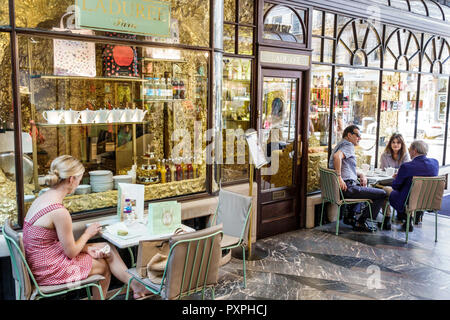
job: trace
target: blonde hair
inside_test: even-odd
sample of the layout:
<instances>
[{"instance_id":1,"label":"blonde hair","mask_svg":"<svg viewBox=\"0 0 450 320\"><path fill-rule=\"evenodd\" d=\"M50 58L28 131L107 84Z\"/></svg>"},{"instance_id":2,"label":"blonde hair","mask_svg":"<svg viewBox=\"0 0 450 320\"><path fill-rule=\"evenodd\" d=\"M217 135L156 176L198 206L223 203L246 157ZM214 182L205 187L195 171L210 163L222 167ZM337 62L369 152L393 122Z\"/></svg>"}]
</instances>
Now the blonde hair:
<instances>
[{"instance_id":1,"label":"blonde hair","mask_svg":"<svg viewBox=\"0 0 450 320\"><path fill-rule=\"evenodd\" d=\"M72 176L79 176L84 173L85 169L81 162L77 159L69 155L63 155L54 159L51 164L49 173L45 177L45 184L50 187L56 186L57 185L64 180Z\"/></svg>"}]
</instances>

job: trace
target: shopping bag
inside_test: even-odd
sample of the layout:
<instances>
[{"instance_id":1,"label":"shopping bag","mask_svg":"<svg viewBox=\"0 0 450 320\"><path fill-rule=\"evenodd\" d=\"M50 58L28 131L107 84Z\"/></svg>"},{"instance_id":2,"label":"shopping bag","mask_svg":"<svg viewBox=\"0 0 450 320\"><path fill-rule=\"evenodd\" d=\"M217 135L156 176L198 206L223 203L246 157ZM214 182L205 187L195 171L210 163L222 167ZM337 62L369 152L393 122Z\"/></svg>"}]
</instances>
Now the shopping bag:
<instances>
[{"instance_id":1,"label":"shopping bag","mask_svg":"<svg viewBox=\"0 0 450 320\"><path fill-rule=\"evenodd\" d=\"M169 254L170 249L169 244L169 238L161 240L145 240L139 242L138 250L138 254L136 262L136 270L140 277L145 278L149 276L149 279L154 280L158 278L158 276L162 276L161 270L158 266L165 265L165 263L160 263L165 259L166 261ZM151 264L152 257L154 258ZM164 271L164 268L161 269ZM153 257L158 256L155 258ZM149 273L148 268L150 271Z\"/></svg>"},{"instance_id":2,"label":"shopping bag","mask_svg":"<svg viewBox=\"0 0 450 320\"><path fill-rule=\"evenodd\" d=\"M53 42L54 64L54 75L67 76L78 76L95 77L96 75L95 42L90 42L76 41L70 40L54 39ZM52 31L61 31L87 35L93 35L93 31L81 29L80 30L65 28L64 25L64 18L73 12L68 12L61 17L59 28L53 28Z\"/></svg>"},{"instance_id":3,"label":"shopping bag","mask_svg":"<svg viewBox=\"0 0 450 320\"><path fill-rule=\"evenodd\" d=\"M175 201L167 201L165 202L153 203L149 204L148 215L148 220L147 225L150 234L155 235L174 233L177 229L181 227L181 205Z\"/></svg>"}]
</instances>

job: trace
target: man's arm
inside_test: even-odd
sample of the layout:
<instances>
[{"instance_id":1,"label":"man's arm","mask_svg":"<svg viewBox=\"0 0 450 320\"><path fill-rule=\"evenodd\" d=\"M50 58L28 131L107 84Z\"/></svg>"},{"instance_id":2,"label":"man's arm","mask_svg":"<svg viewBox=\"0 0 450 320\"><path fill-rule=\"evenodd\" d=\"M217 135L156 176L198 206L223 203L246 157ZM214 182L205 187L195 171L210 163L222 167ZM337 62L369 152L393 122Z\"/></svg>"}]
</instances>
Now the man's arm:
<instances>
[{"instance_id":1,"label":"man's arm","mask_svg":"<svg viewBox=\"0 0 450 320\"><path fill-rule=\"evenodd\" d=\"M341 173L341 169L342 159L346 158L343 152L339 150L340 151L335 152L334 156L333 157L333 162L335 170L338 176L339 182L339 184L342 190L345 191L347 190L347 187L345 183L342 178Z\"/></svg>"},{"instance_id":2,"label":"man's arm","mask_svg":"<svg viewBox=\"0 0 450 320\"><path fill-rule=\"evenodd\" d=\"M400 190L405 181L408 177L407 174L407 170L405 166L403 165L401 165L395 178L392 183L392 188L395 190Z\"/></svg>"}]
</instances>

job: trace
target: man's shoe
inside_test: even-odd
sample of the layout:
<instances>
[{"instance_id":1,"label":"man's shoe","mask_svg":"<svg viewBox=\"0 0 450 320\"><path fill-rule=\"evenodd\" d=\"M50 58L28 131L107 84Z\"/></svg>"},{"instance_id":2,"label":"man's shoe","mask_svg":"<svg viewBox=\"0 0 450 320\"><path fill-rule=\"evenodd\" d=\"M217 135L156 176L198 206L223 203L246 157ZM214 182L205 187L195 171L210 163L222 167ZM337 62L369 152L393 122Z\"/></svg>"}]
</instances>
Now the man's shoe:
<instances>
[{"instance_id":1,"label":"man's shoe","mask_svg":"<svg viewBox=\"0 0 450 320\"><path fill-rule=\"evenodd\" d=\"M402 225L402 231L406 232L407 221L406 223L405 221ZM410 225L409 232L413 232L414 228L412 222L413 221L410 221Z\"/></svg>"},{"instance_id":2,"label":"man's shoe","mask_svg":"<svg viewBox=\"0 0 450 320\"><path fill-rule=\"evenodd\" d=\"M390 217L386 217L382 227L382 230L391 230L391 228ZM380 228L381 227L381 223L379 223Z\"/></svg>"},{"instance_id":3,"label":"man's shoe","mask_svg":"<svg viewBox=\"0 0 450 320\"><path fill-rule=\"evenodd\" d=\"M414 224L417 225L420 223L418 222L422 222L423 214L423 212L416 212L414 220Z\"/></svg>"},{"instance_id":4,"label":"man's shoe","mask_svg":"<svg viewBox=\"0 0 450 320\"><path fill-rule=\"evenodd\" d=\"M357 223L353 228L353 230L357 231L366 232L373 232L377 231L377 228L371 225L370 226L367 221L362 224Z\"/></svg>"}]
</instances>

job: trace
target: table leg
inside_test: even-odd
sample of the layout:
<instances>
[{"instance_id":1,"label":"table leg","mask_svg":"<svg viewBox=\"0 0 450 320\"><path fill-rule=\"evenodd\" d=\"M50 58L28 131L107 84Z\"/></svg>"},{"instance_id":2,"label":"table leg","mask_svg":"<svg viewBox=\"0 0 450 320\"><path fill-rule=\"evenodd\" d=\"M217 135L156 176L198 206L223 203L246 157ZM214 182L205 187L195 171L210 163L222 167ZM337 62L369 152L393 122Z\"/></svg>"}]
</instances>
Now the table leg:
<instances>
[{"instance_id":1,"label":"table leg","mask_svg":"<svg viewBox=\"0 0 450 320\"><path fill-rule=\"evenodd\" d=\"M136 266L135 260L134 257L133 251L131 247L128 247L128 250L130 254L131 258L131 266L132 268Z\"/></svg>"}]
</instances>

